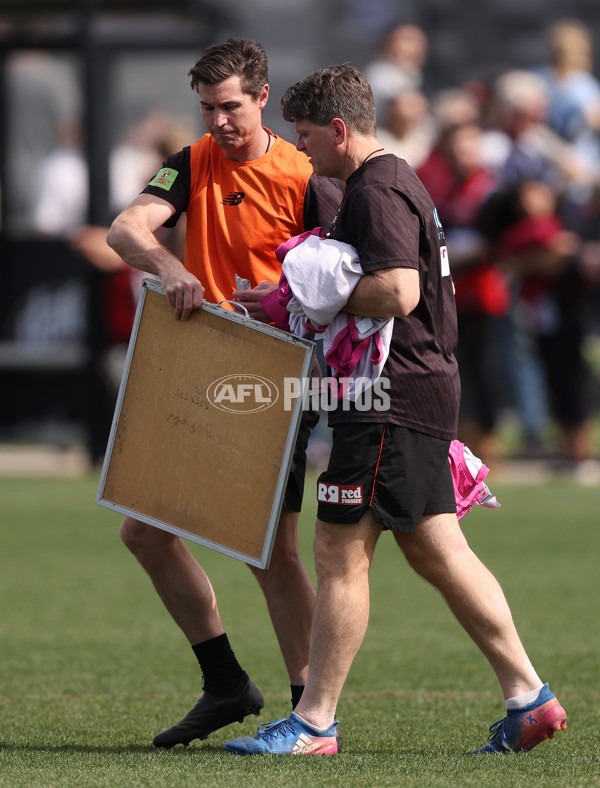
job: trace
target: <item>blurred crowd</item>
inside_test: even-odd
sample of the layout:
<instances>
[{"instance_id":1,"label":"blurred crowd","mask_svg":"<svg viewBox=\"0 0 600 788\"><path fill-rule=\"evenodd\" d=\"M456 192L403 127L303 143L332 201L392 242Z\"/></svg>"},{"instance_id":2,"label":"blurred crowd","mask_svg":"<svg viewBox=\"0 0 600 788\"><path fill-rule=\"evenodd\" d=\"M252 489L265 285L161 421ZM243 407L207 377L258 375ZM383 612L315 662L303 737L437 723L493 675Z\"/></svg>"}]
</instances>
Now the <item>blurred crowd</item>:
<instances>
[{"instance_id":1,"label":"blurred crowd","mask_svg":"<svg viewBox=\"0 0 600 788\"><path fill-rule=\"evenodd\" d=\"M524 457L543 459L584 478L597 476L592 417L598 412L598 375L591 362L600 337L600 83L593 74L594 56L591 32L580 20L563 19L546 30L546 60L533 69L509 68L489 84L472 81L427 94L423 86L429 46L426 30L413 24L394 25L362 68L374 91L380 143L413 166L434 200L444 229L456 290L460 335L458 351L463 391L459 437L488 464L498 463L506 450L506 414L515 425L512 451ZM60 127L60 144L37 170L32 222L39 236L67 238L102 276L110 291L111 310L106 316L110 346L125 346L131 325L138 274L125 268L105 243L106 229L86 225L88 171L78 125L68 121ZM111 210L116 213L137 194L168 154L195 139L195 130L153 111L134 123L111 155ZM181 227L163 240L181 250ZM113 375L116 386L121 366L117 363Z\"/></svg>"},{"instance_id":2,"label":"blurred crowd","mask_svg":"<svg viewBox=\"0 0 600 788\"><path fill-rule=\"evenodd\" d=\"M490 84L469 82L428 95L423 91L423 69L427 59L427 32L414 25L397 25L386 35L374 57L363 69L372 86L378 110L379 138L387 149L406 159L414 168L433 198L443 225L455 284L459 323L459 358L463 390L459 437L488 463L496 463L507 449L498 436L506 412L517 421L515 453L532 458L543 458L583 478L597 476L591 418L598 405L595 378L589 357L600 327L600 85L593 73L593 43L589 27L575 19L562 19L547 30L547 60L533 69L509 68Z\"/></svg>"}]
</instances>

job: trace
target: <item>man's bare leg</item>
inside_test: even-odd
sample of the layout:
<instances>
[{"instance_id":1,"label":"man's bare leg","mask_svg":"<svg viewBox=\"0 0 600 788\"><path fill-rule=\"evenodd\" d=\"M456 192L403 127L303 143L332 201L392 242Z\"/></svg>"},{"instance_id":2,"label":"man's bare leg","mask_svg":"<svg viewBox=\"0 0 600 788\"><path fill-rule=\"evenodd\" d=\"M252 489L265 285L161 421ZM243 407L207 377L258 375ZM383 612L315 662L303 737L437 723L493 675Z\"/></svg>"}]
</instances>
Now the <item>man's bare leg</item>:
<instances>
[{"instance_id":1,"label":"man's bare leg","mask_svg":"<svg viewBox=\"0 0 600 788\"><path fill-rule=\"evenodd\" d=\"M364 638L369 618L369 572L376 543L381 531L370 510L358 523L353 525L337 525L317 521L315 551L318 579L318 591L311 636L309 673L304 693L295 713L316 729L327 729L333 722L340 694L355 656Z\"/></svg>"},{"instance_id":2,"label":"man's bare leg","mask_svg":"<svg viewBox=\"0 0 600 788\"><path fill-rule=\"evenodd\" d=\"M289 676L291 685L304 685L307 679L310 635L316 592L301 558L297 535L299 513L284 508L281 514L269 569L261 569L250 567L264 594L272 622Z\"/></svg>"},{"instance_id":3,"label":"man's bare leg","mask_svg":"<svg viewBox=\"0 0 600 788\"><path fill-rule=\"evenodd\" d=\"M126 518L121 527L121 535L124 542L147 572L161 600L192 646L202 669L205 691L191 711L176 724L158 734L154 739L154 746L169 748L177 744L187 744L195 738L204 739L212 732L235 721L240 721L250 713L258 714L264 703L261 692L250 680L237 661L224 631L218 611L215 595L209 578L179 537L144 524L131 518Z\"/></svg>"},{"instance_id":4,"label":"man's bare leg","mask_svg":"<svg viewBox=\"0 0 600 788\"><path fill-rule=\"evenodd\" d=\"M440 591L455 616L488 660L500 683L505 698L521 695L541 686L542 682L533 667L519 637L505 596L497 580L470 548L454 514L443 514L423 518L414 534L394 532L394 537L412 568Z\"/></svg>"},{"instance_id":5,"label":"man's bare leg","mask_svg":"<svg viewBox=\"0 0 600 788\"><path fill-rule=\"evenodd\" d=\"M148 574L159 596L172 617L184 633L191 645L222 635L225 631L221 621L214 592L208 576L179 537L128 517L121 525L121 538Z\"/></svg>"}]
</instances>

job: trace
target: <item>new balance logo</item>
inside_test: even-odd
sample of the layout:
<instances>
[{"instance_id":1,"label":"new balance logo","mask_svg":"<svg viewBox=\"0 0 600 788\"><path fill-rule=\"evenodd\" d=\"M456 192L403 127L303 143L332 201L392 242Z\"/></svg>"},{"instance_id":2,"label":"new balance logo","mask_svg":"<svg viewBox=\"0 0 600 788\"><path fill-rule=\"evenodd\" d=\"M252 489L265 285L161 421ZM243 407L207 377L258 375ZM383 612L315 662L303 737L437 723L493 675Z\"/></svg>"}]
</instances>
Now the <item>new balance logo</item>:
<instances>
[{"instance_id":1,"label":"new balance logo","mask_svg":"<svg viewBox=\"0 0 600 788\"><path fill-rule=\"evenodd\" d=\"M359 505L363 503L363 489L361 485L344 485L320 483L318 485L317 497L318 501L326 503L350 505Z\"/></svg>"},{"instance_id":2,"label":"new balance logo","mask_svg":"<svg viewBox=\"0 0 600 788\"><path fill-rule=\"evenodd\" d=\"M231 192L222 200L222 204L226 205L235 206L241 204L241 203L245 196L245 192Z\"/></svg>"}]
</instances>

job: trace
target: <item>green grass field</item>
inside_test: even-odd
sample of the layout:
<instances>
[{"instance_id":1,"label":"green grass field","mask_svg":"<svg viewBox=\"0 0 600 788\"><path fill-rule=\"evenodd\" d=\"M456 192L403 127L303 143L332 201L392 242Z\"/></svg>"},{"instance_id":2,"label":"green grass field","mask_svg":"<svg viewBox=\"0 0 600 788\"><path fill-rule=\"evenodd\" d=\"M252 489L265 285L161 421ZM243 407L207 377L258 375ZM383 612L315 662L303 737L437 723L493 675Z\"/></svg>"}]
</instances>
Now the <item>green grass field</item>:
<instances>
[{"instance_id":1,"label":"green grass field","mask_svg":"<svg viewBox=\"0 0 600 788\"><path fill-rule=\"evenodd\" d=\"M476 509L462 522L472 545L503 583L524 642L542 678L549 681L569 713L569 729L527 754L472 759L464 754L485 742L489 725L504 715L502 699L492 672L434 591L410 572L388 535L381 536L372 573L372 614L368 635L351 671L338 711L344 738L344 753L334 758L241 758L222 751L222 744L232 736L253 734L257 723L287 716L290 710L287 678L259 589L247 568L235 560L192 544L213 579L226 627L239 659L263 691L267 702L262 715L228 727L199 742L167 752L152 747L153 734L182 717L201 692L201 675L186 641L161 606L147 578L118 539L119 516L94 504L97 475L78 479L0 479L2 526L0 541L2 615L0 629L0 786L257 786L457 786L529 786L565 788L600 785L600 651L598 559L600 552L600 489L559 483L536 486L491 485L504 506L496 511ZM314 509L309 492L302 530L303 548L310 566Z\"/></svg>"}]
</instances>

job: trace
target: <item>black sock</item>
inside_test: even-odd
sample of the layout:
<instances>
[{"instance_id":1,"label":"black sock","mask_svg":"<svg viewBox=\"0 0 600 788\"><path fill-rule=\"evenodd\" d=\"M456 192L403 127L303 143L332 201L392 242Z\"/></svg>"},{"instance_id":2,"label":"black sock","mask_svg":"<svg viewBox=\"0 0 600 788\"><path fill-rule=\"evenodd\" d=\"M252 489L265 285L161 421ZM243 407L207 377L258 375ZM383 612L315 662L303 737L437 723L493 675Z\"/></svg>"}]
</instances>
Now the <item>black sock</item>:
<instances>
[{"instance_id":1,"label":"black sock","mask_svg":"<svg viewBox=\"0 0 600 788\"><path fill-rule=\"evenodd\" d=\"M304 689L304 685L291 685L292 700L292 709L295 709L302 695Z\"/></svg>"},{"instance_id":2,"label":"black sock","mask_svg":"<svg viewBox=\"0 0 600 788\"><path fill-rule=\"evenodd\" d=\"M227 634L219 636L197 644L192 647L202 671L204 680L203 691L220 696L232 696L238 694L243 688L248 680L248 677L239 664L230 645Z\"/></svg>"}]
</instances>

